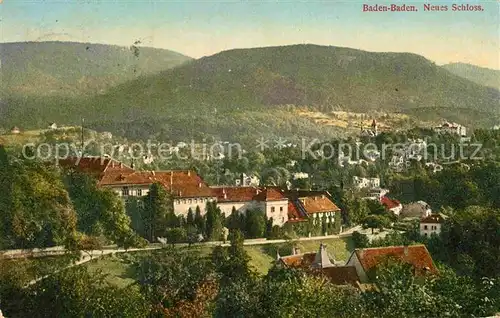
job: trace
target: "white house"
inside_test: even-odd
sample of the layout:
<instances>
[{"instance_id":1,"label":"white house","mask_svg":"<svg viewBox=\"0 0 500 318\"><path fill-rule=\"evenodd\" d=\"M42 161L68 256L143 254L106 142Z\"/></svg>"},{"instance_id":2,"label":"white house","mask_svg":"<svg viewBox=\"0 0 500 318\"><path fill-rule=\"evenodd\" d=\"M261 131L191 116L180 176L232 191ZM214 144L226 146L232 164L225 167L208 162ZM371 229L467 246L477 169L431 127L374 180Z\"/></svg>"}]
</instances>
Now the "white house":
<instances>
[{"instance_id":1,"label":"white house","mask_svg":"<svg viewBox=\"0 0 500 318\"><path fill-rule=\"evenodd\" d=\"M48 128L54 130L58 128L57 124L56 123L52 123L50 124L49 124Z\"/></svg>"},{"instance_id":2,"label":"white house","mask_svg":"<svg viewBox=\"0 0 500 318\"><path fill-rule=\"evenodd\" d=\"M435 127L435 131L442 133L456 134L456 135L464 137L466 136L466 127L459 124L455 123L444 122L442 125Z\"/></svg>"},{"instance_id":3,"label":"white house","mask_svg":"<svg viewBox=\"0 0 500 318\"><path fill-rule=\"evenodd\" d=\"M371 188L371 189L380 187L380 178L369 178L354 176L353 179L353 184L356 188L361 189L367 188Z\"/></svg>"},{"instance_id":4,"label":"white house","mask_svg":"<svg viewBox=\"0 0 500 318\"><path fill-rule=\"evenodd\" d=\"M254 187L259 186L260 182L260 180L258 176L254 175L250 175L250 176L243 173L242 173L240 177L235 181L235 185L238 186L246 187L248 186L252 186Z\"/></svg>"},{"instance_id":5,"label":"white house","mask_svg":"<svg viewBox=\"0 0 500 318\"><path fill-rule=\"evenodd\" d=\"M245 214L249 210L257 209L265 212L267 219L273 218L273 225L283 226L288 220L288 198L284 196L280 189L272 188L260 188L249 186L245 187L212 187L213 192L217 201L217 205L226 216L229 216L232 212L234 208L237 212Z\"/></svg>"},{"instance_id":6,"label":"white house","mask_svg":"<svg viewBox=\"0 0 500 318\"><path fill-rule=\"evenodd\" d=\"M302 172L296 172L298 173L293 173L292 177L294 181L295 180L302 179L307 179L309 178L309 174Z\"/></svg>"},{"instance_id":7,"label":"white house","mask_svg":"<svg viewBox=\"0 0 500 318\"><path fill-rule=\"evenodd\" d=\"M433 234L439 235L441 233L441 229L442 225L446 219L447 218L445 215L441 214L432 214L432 215L425 217L420 220L420 234L423 236L429 237Z\"/></svg>"},{"instance_id":8,"label":"white house","mask_svg":"<svg viewBox=\"0 0 500 318\"><path fill-rule=\"evenodd\" d=\"M378 187L376 188L371 189L368 197L365 197L365 199L368 199L380 201L385 195L389 193L389 190Z\"/></svg>"}]
</instances>

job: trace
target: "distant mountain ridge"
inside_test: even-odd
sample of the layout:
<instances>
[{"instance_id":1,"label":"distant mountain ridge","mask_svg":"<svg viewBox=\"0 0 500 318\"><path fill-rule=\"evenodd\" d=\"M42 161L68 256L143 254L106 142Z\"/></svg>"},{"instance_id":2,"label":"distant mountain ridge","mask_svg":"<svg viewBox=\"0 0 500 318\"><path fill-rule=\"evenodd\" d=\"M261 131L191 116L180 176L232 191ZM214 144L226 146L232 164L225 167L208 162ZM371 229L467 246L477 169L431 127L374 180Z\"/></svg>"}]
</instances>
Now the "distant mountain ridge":
<instances>
[{"instance_id":1,"label":"distant mountain ridge","mask_svg":"<svg viewBox=\"0 0 500 318\"><path fill-rule=\"evenodd\" d=\"M474 65L463 63L451 63L441 66L445 69L457 75L472 81L481 85L487 86L495 88L500 89L500 70L497 70L481 67Z\"/></svg>"},{"instance_id":2,"label":"distant mountain ridge","mask_svg":"<svg viewBox=\"0 0 500 318\"><path fill-rule=\"evenodd\" d=\"M154 74L189 61L191 58L173 51L137 46L124 47L113 45L71 42L64 42L52 41L50 42L28 42L0 43L0 54L1 64L0 75L1 80L0 87L8 94L32 95L39 96L55 95L72 96L83 94L94 94L103 93L106 89L144 75Z\"/></svg>"},{"instance_id":3,"label":"distant mountain ridge","mask_svg":"<svg viewBox=\"0 0 500 318\"><path fill-rule=\"evenodd\" d=\"M89 124L99 128L143 138L156 135L184 138L203 138L213 136L227 140L245 137L253 140L257 134L270 134L277 135L281 132L299 137L307 131L311 135L325 133L314 122L309 124L292 113L284 111L288 107L305 107L326 113L336 110L364 112L376 111L404 113L423 120L439 120L443 118L472 126L488 126L498 122L500 111L498 106L500 91L485 87L453 74L421 56L409 53L377 53L348 48L307 44L273 47L228 50L211 56L185 62L156 74L142 76L109 88L103 94L82 98L78 96L61 98L29 96L21 98L15 97L2 101L0 112L4 124L40 125L49 122L78 123L83 116Z\"/></svg>"}]
</instances>

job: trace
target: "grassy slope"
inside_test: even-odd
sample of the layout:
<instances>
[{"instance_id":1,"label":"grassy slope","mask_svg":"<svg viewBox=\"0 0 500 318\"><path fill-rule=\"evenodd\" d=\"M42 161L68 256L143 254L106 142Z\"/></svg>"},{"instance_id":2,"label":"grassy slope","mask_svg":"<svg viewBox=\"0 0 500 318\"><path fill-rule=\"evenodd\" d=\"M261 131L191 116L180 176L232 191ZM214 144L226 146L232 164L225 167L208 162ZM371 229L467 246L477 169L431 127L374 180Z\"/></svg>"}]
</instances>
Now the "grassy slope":
<instances>
[{"instance_id":1,"label":"grassy slope","mask_svg":"<svg viewBox=\"0 0 500 318\"><path fill-rule=\"evenodd\" d=\"M107 257L87 263L85 266L94 271L99 270L108 275L108 279L110 283L123 287L133 282L130 270L127 264L122 261L120 257L113 256ZM337 260L341 260L346 261L350 253L353 249L352 241L349 239L328 239L320 241L319 240L301 241L298 245L302 252L310 252L317 251L321 242L327 244L329 254ZM278 246L264 248L266 245L260 246L246 246L245 249L251 259L250 264L260 275L265 275L272 265L277 255L270 255L269 251L274 249ZM203 255L208 255L211 251L211 247L193 247L192 250L196 250Z\"/></svg>"},{"instance_id":2,"label":"grassy slope","mask_svg":"<svg viewBox=\"0 0 500 318\"><path fill-rule=\"evenodd\" d=\"M478 84L495 88L500 89L500 71L481 67L469 64L461 63L452 63L441 66L445 69L458 76L465 78L474 82Z\"/></svg>"}]
</instances>

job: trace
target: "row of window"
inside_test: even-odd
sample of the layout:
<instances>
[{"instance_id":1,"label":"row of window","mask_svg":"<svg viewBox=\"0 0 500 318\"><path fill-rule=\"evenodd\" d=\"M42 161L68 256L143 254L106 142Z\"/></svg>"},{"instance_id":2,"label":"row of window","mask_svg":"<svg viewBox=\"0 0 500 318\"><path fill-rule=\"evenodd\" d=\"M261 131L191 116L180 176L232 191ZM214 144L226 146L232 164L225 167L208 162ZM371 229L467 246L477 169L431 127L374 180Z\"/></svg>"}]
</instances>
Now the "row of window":
<instances>
[{"instance_id":1,"label":"row of window","mask_svg":"<svg viewBox=\"0 0 500 318\"><path fill-rule=\"evenodd\" d=\"M431 230L437 230L437 226L431 226ZM428 226L426 225L424 225L424 230L428 230Z\"/></svg>"},{"instance_id":2,"label":"row of window","mask_svg":"<svg viewBox=\"0 0 500 318\"><path fill-rule=\"evenodd\" d=\"M275 207L271 207L271 212L275 212ZM283 212L283 208L284 209L281 205L280 210L280 212Z\"/></svg>"},{"instance_id":3,"label":"row of window","mask_svg":"<svg viewBox=\"0 0 500 318\"><path fill-rule=\"evenodd\" d=\"M194 199L179 199L175 200L175 204L183 204L204 203L208 202L210 200L207 198L196 198Z\"/></svg>"},{"instance_id":4,"label":"row of window","mask_svg":"<svg viewBox=\"0 0 500 318\"><path fill-rule=\"evenodd\" d=\"M129 196L130 194L130 189L127 187L123 187L122 190L122 196ZM143 194L142 189L136 189L136 194L134 195L138 196L142 196Z\"/></svg>"}]
</instances>

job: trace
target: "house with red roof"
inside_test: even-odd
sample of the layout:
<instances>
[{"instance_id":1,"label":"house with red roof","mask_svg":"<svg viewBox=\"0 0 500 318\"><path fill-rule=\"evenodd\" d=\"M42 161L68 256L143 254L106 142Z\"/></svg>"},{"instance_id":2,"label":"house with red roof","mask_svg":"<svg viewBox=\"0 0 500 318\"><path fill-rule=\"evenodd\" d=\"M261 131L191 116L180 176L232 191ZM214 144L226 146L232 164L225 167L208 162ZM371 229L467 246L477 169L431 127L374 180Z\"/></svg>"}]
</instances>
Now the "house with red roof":
<instances>
[{"instance_id":1,"label":"house with red roof","mask_svg":"<svg viewBox=\"0 0 500 318\"><path fill-rule=\"evenodd\" d=\"M254 187L212 187L214 193L217 201L217 205L226 216L232 214L233 206L239 213L246 213L246 211L253 209L258 209L264 211L268 219L273 218L273 225L281 226L288 221L288 199L279 188L267 187L262 188Z\"/></svg>"},{"instance_id":2,"label":"house with red roof","mask_svg":"<svg viewBox=\"0 0 500 318\"><path fill-rule=\"evenodd\" d=\"M346 266L341 262L336 262L327 252L326 247L327 246L321 243L318 252L300 253L295 252L291 255L282 257L278 256L277 263L288 268L301 268L309 272L314 275L320 275L328 279L332 283L336 285L347 285L358 286L360 280L355 268L352 266Z\"/></svg>"},{"instance_id":3,"label":"house with red roof","mask_svg":"<svg viewBox=\"0 0 500 318\"><path fill-rule=\"evenodd\" d=\"M383 196L382 198L381 196L380 202L387 210L392 212L396 215L398 215L402 212L401 211L403 208L402 204L397 200L388 198L387 196Z\"/></svg>"},{"instance_id":4,"label":"house with red roof","mask_svg":"<svg viewBox=\"0 0 500 318\"><path fill-rule=\"evenodd\" d=\"M413 245L409 246L397 246L359 249L355 249L347 261L346 266L354 266L362 284L370 281L369 277L371 272L377 268L381 264L391 258L412 265L415 275L437 274L437 270L429 253L425 245Z\"/></svg>"},{"instance_id":5,"label":"house with red roof","mask_svg":"<svg viewBox=\"0 0 500 318\"><path fill-rule=\"evenodd\" d=\"M174 211L178 215L186 215L189 209L195 211L198 206L203 214L207 202L216 201L222 212L227 216L231 214L233 207L240 213L244 213L248 210L257 209L265 211L267 218L273 218L273 224L281 226L288 222L302 222L312 218L314 222L319 221L326 215L328 222L333 222L335 215L341 211L330 199L327 192L298 191L286 192L277 187L255 187L251 186L235 187L218 186L210 187L204 181L196 172L191 170L181 171L138 171L120 162L108 157L71 157L57 161L60 167L85 173L95 178L98 186L113 190L120 198L141 197L147 195L152 184L159 183L172 194Z\"/></svg>"},{"instance_id":6,"label":"house with red roof","mask_svg":"<svg viewBox=\"0 0 500 318\"><path fill-rule=\"evenodd\" d=\"M292 191L294 190L283 193L289 198L289 219L292 223L303 222L312 219L313 223L320 222L325 218L327 223L335 223L335 217L340 213L340 209L331 201L329 193L324 191Z\"/></svg>"},{"instance_id":7,"label":"house with red roof","mask_svg":"<svg viewBox=\"0 0 500 318\"><path fill-rule=\"evenodd\" d=\"M104 157L71 157L57 161L59 166L67 169L71 169L88 174L95 178L99 187L107 188L112 190L120 197L124 199L135 197L139 198L148 194L150 187L153 183L160 183L168 191L174 196L173 204L174 212L178 215L187 213L190 207L194 212L198 205L203 213L207 202L212 201L216 199L212 190L196 172L190 170L184 171L136 171L132 168L120 162L110 158Z\"/></svg>"}]
</instances>

